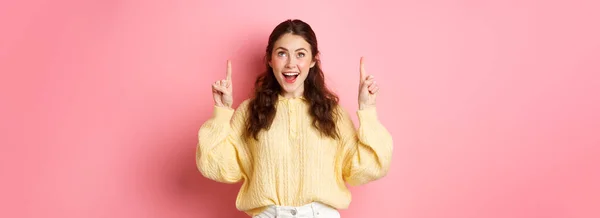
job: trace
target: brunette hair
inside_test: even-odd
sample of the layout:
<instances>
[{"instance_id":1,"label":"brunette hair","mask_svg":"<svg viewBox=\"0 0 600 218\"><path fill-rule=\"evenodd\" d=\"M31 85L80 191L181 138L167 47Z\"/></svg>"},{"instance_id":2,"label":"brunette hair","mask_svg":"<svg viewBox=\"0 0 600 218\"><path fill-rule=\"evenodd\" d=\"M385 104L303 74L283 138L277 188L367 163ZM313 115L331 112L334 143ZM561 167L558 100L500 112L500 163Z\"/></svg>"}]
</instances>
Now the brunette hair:
<instances>
[{"instance_id":1,"label":"brunette hair","mask_svg":"<svg viewBox=\"0 0 600 218\"><path fill-rule=\"evenodd\" d=\"M249 114L246 126L245 136L257 139L258 133L262 130L268 130L273 122L275 116L278 97L281 91L281 87L276 79L272 69L269 65L275 42L285 34L293 34L303 37L310 46L313 59L316 63L309 71L306 79L304 82L304 91L303 96L310 104L309 113L313 120L312 125L323 135L333 138L338 138L339 136L336 130L335 121L337 117L336 110L339 100L338 96L327 88L325 84L323 71L320 66L320 60L316 58L319 53L317 39L315 34L310 25L300 20L286 20L275 27L269 37L264 59L266 67L266 71L257 78L255 82L254 95L249 103L248 110Z\"/></svg>"}]
</instances>

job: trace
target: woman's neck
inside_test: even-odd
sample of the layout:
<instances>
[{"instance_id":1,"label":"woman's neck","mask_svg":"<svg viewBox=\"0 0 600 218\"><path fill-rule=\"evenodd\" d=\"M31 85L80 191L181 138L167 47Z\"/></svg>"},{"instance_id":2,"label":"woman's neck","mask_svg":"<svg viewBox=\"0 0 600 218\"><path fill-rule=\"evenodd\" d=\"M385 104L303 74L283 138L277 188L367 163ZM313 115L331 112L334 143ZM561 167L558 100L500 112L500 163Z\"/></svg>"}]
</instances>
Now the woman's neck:
<instances>
[{"instance_id":1,"label":"woman's neck","mask_svg":"<svg viewBox=\"0 0 600 218\"><path fill-rule=\"evenodd\" d=\"M300 89L299 87L299 89L293 92L287 92L282 90L280 93L281 96L285 98L298 98L303 96L303 89Z\"/></svg>"}]
</instances>

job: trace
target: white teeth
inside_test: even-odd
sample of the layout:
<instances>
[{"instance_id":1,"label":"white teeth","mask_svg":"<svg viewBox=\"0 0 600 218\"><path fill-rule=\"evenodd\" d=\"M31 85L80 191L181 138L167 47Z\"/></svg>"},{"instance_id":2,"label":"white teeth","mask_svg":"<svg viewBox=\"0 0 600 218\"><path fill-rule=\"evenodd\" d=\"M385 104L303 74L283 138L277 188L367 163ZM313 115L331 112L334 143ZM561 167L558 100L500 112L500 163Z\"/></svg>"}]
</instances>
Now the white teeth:
<instances>
[{"instance_id":1,"label":"white teeth","mask_svg":"<svg viewBox=\"0 0 600 218\"><path fill-rule=\"evenodd\" d=\"M282 73L286 76L295 76L299 74L300 73Z\"/></svg>"}]
</instances>

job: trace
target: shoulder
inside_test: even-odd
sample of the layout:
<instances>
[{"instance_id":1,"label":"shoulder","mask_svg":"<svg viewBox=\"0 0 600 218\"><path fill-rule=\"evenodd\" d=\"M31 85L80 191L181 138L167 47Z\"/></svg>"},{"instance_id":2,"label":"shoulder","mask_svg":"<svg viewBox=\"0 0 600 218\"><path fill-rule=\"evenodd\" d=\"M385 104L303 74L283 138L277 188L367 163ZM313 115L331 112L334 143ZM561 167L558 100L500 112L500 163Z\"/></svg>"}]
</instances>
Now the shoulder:
<instances>
[{"instance_id":1,"label":"shoulder","mask_svg":"<svg viewBox=\"0 0 600 218\"><path fill-rule=\"evenodd\" d=\"M249 98L242 100L242 102L238 105L238 109L243 108L247 108L252 100L251 98Z\"/></svg>"},{"instance_id":2,"label":"shoulder","mask_svg":"<svg viewBox=\"0 0 600 218\"><path fill-rule=\"evenodd\" d=\"M242 100L242 102L235 108L236 113L246 116L249 109L250 103L253 100L249 98L246 99Z\"/></svg>"},{"instance_id":3,"label":"shoulder","mask_svg":"<svg viewBox=\"0 0 600 218\"><path fill-rule=\"evenodd\" d=\"M233 113L232 121L238 125L243 125L243 123L245 123L249 117L249 109L248 111L250 100L248 99L244 100L235 108L235 109Z\"/></svg>"},{"instance_id":4,"label":"shoulder","mask_svg":"<svg viewBox=\"0 0 600 218\"><path fill-rule=\"evenodd\" d=\"M351 119L349 111L342 105L338 103L334 108L334 117L336 118L336 122L347 122Z\"/></svg>"},{"instance_id":5,"label":"shoulder","mask_svg":"<svg viewBox=\"0 0 600 218\"><path fill-rule=\"evenodd\" d=\"M334 110L335 114L334 113L336 127L340 134L342 138L343 139L344 139L353 134L356 130L355 125L349 112L343 105L339 104L335 106Z\"/></svg>"}]
</instances>

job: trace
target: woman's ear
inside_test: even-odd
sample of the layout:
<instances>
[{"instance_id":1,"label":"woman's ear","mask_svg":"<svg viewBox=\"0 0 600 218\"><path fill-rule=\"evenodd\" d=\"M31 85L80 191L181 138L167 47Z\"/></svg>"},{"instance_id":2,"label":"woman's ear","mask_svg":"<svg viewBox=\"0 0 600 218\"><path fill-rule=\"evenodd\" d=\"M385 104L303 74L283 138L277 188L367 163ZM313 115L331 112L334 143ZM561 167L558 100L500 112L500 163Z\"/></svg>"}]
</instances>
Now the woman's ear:
<instances>
[{"instance_id":1,"label":"woman's ear","mask_svg":"<svg viewBox=\"0 0 600 218\"><path fill-rule=\"evenodd\" d=\"M320 56L318 53L313 59L311 63L310 68L314 67L318 60L319 60Z\"/></svg>"}]
</instances>

